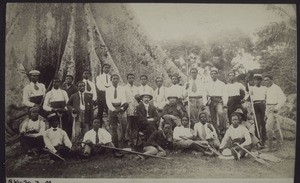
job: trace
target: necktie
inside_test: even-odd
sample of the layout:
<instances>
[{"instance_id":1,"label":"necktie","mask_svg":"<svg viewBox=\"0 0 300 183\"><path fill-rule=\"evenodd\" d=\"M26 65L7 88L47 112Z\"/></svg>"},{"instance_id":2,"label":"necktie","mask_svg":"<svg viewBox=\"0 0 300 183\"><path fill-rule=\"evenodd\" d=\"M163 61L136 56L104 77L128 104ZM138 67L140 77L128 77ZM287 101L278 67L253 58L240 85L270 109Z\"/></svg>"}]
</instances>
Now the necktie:
<instances>
[{"instance_id":1,"label":"necktie","mask_svg":"<svg viewBox=\"0 0 300 183\"><path fill-rule=\"evenodd\" d=\"M55 128L53 128L53 131L57 131L57 129Z\"/></svg>"},{"instance_id":2,"label":"necktie","mask_svg":"<svg viewBox=\"0 0 300 183\"><path fill-rule=\"evenodd\" d=\"M108 85L108 75L106 73L106 82Z\"/></svg>"},{"instance_id":3,"label":"necktie","mask_svg":"<svg viewBox=\"0 0 300 183\"><path fill-rule=\"evenodd\" d=\"M160 88L158 88L158 96L160 93Z\"/></svg>"},{"instance_id":4,"label":"necktie","mask_svg":"<svg viewBox=\"0 0 300 183\"><path fill-rule=\"evenodd\" d=\"M196 84L194 79L193 81L192 90L192 92L196 92L197 90Z\"/></svg>"},{"instance_id":5,"label":"necktie","mask_svg":"<svg viewBox=\"0 0 300 183\"><path fill-rule=\"evenodd\" d=\"M99 142L98 130L94 132L96 132L96 137L95 138L96 140L95 141L97 145Z\"/></svg>"},{"instance_id":6,"label":"necktie","mask_svg":"<svg viewBox=\"0 0 300 183\"><path fill-rule=\"evenodd\" d=\"M205 129L203 124L202 126L202 140L206 140L206 134Z\"/></svg>"},{"instance_id":7,"label":"necktie","mask_svg":"<svg viewBox=\"0 0 300 183\"><path fill-rule=\"evenodd\" d=\"M83 93L81 91L81 102L83 106L84 104Z\"/></svg>"},{"instance_id":8,"label":"necktie","mask_svg":"<svg viewBox=\"0 0 300 183\"><path fill-rule=\"evenodd\" d=\"M118 98L117 97L117 88L115 87L114 95L114 99Z\"/></svg>"},{"instance_id":9,"label":"necktie","mask_svg":"<svg viewBox=\"0 0 300 183\"><path fill-rule=\"evenodd\" d=\"M35 82L34 87L34 89L37 90L39 90L39 88Z\"/></svg>"},{"instance_id":10,"label":"necktie","mask_svg":"<svg viewBox=\"0 0 300 183\"><path fill-rule=\"evenodd\" d=\"M87 87L87 91L90 92L91 91L91 87L88 81L86 81L87 86L86 84Z\"/></svg>"}]
</instances>

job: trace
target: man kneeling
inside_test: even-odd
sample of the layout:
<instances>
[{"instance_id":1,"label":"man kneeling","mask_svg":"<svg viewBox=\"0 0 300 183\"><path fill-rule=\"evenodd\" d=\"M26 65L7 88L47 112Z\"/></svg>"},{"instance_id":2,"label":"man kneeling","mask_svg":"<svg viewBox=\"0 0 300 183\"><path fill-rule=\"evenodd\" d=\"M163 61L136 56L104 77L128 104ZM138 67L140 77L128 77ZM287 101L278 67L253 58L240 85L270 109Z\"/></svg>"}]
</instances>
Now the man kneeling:
<instances>
[{"instance_id":1,"label":"man kneeling","mask_svg":"<svg viewBox=\"0 0 300 183\"><path fill-rule=\"evenodd\" d=\"M113 143L112 142L112 137L110 133L106 130L104 128L100 128L100 124L101 122L99 118L94 118L93 123L92 122L93 129L92 129L85 133L83 140L84 144L84 149L83 156L86 158L90 157L91 155L104 153L106 149L101 146L103 145L111 147L115 147ZM122 155L115 152L114 151L114 156L117 157L123 156Z\"/></svg>"}]
</instances>

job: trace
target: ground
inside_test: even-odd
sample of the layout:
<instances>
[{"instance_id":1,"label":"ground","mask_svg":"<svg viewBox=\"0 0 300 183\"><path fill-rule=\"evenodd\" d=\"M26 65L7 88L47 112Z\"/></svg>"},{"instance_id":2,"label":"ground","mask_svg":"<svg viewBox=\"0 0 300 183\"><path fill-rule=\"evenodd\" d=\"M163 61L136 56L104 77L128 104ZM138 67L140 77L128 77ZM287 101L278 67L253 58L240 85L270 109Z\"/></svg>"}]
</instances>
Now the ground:
<instances>
[{"instance_id":1,"label":"ground","mask_svg":"<svg viewBox=\"0 0 300 183\"><path fill-rule=\"evenodd\" d=\"M180 152L172 152L167 156L173 158L169 160L150 158L142 161L130 159L130 156L126 156L121 159L114 158L110 153L93 157L89 160L83 161L77 161L73 160L69 162L56 162L52 164L48 164L37 162L30 162L22 155L17 157L11 156L7 156L6 163L6 173L7 177L34 177L41 178L45 177L68 178L203 178L201 179L210 178L294 178L295 147L295 141L285 141L284 148L276 153L269 153L284 160L278 163L271 163L271 167L267 167L256 162L250 156L239 161L231 160L222 160L216 157L202 157L200 154L196 155L190 152L178 153Z\"/></svg>"}]
</instances>

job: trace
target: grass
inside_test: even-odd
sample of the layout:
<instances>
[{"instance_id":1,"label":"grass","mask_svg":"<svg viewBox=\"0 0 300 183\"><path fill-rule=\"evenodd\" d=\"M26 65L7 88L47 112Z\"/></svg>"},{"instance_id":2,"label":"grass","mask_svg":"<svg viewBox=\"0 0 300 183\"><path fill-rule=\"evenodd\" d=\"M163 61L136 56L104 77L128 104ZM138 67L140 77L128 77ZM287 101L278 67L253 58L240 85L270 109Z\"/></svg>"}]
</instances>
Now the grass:
<instances>
[{"instance_id":1,"label":"grass","mask_svg":"<svg viewBox=\"0 0 300 183\"><path fill-rule=\"evenodd\" d=\"M168 156L172 158L171 160L166 160L150 158L143 161L130 159L128 155L121 159L116 159L109 153L102 155L92 157L90 160L84 161L78 161L72 160L69 162L56 162L53 164L44 164L36 162L19 162L25 159L21 156L16 159L7 159L6 162L9 168L6 173L8 177L30 177L45 178L43 177L56 178L203 178L201 179L212 178L293 178L294 174L295 154L295 141L286 141L283 150L271 154L283 159L283 161L278 163L272 163L272 167L266 167L254 161L250 156L239 161L231 160L222 160L216 157L203 157L199 155L195 155L189 152L181 153L171 152Z\"/></svg>"}]
</instances>

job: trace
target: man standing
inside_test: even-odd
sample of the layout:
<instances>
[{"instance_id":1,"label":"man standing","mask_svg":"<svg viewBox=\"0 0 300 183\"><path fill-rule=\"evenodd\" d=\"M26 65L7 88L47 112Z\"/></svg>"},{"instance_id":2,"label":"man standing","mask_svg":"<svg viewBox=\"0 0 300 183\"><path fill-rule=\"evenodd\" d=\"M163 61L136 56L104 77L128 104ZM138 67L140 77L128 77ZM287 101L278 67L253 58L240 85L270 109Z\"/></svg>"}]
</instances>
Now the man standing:
<instances>
[{"instance_id":1,"label":"man standing","mask_svg":"<svg viewBox=\"0 0 300 183\"><path fill-rule=\"evenodd\" d=\"M111 66L108 64L103 64L102 74L96 77L96 81L95 81L97 89L98 99L98 115L103 125L103 114L104 110L107 114L108 110L105 97L106 93L106 89L112 85L110 78L111 77L109 73L110 71Z\"/></svg>"},{"instance_id":2,"label":"man standing","mask_svg":"<svg viewBox=\"0 0 300 183\"><path fill-rule=\"evenodd\" d=\"M109 118L109 122L111 126L112 134L112 140L115 146L118 147L123 147L125 144L125 136L127 124L127 120L126 111L128 107L128 102L127 104L126 98L125 91L123 87L118 85L119 81L119 76L115 74L114 73L111 77L112 84L113 85L106 89L106 102L109 110L108 112ZM118 127L118 123L120 131L119 136L117 132Z\"/></svg>"},{"instance_id":3,"label":"man standing","mask_svg":"<svg viewBox=\"0 0 300 183\"><path fill-rule=\"evenodd\" d=\"M154 102L154 106L158 109L156 110L160 113L162 113L162 111L164 107L167 103L168 102L167 99L166 87L163 86L163 78L161 77L157 77L155 81L156 81L157 87L155 91L154 92L153 100Z\"/></svg>"},{"instance_id":4,"label":"man standing","mask_svg":"<svg viewBox=\"0 0 300 183\"><path fill-rule=\"evenodd\" d=\"M280 148L283 144L283 138L279 122L276 120L276 116L278 112L278 111L284 104L286 100L286 97L281 88L277 85L273 83L273 78L271 75L267 75L265 76L264 77L264 81L266 85L267 89L266 98L266 113L267 117L266 124L267 141L268 149L265 151L273 151L278 149L276 148ZM275 134L277 145L277 147L274 147L273 143L273 139L274 135Z\"/></svg>"},{"instance_id":5,"label":"man standing","mask_svg":"<svg viewBox=\"0 0 300 183\"><path fill-rule=\"evenodd\" d=\"M211 116L212 123L216 129L221 138L225 134L226 128L226 119L223 108L226 108L227 106L228 97L226 89L226 85L222 81L218 80L218 69L216 68L211 68L210 72L212 80L208 83L207 88L208 98L209 96L208 103L209 107Z\"/></svg>"},{"instance_id":6,"label":"man standing","mask_svg":"<svg viewBox=\"0 0 300 183\"><path fill-rule=\"evenodd\" d=\"M242 102L244 99L246 91L245 87L243 84L236 81L235 73L234 71L230 71L228 74L228 83L226 84L226 88L228 96L228 104L227 102L228 110L228 116L230 116L232 112L234 112L237 108L241 108L242 106Z\"/></svg>"},{"instance_id":7,"label":"man standing","mask_svg":"<svg viewBox=\"0 0 300 183\"><path fill-rule=\"evenodd\" d=\"M69 100L67 104L67 106L70 112L74 114L77 114L75 122L75 134L71 135L75 138L71 140L74 140L82 131L82 134L86 133L89 129L93 115L92 110L93 112L93 101L91 95L87 94L85 91L85 83L82 81L77 82L78 92L72 95Z\"/></svg>"},{"instance_id":8,"label":"man standing","mask_svg":"<svg viewBox=\"0 0 300 183\"><path fill-rule=\"evenodd\" d=\"M260 133L261 137L261 143L262 141L261 147L263 148L265 144L266 140L266 125L265 121L266 101L267 88L261 85L262 79L262 75L260 74L254 74L253 78L254 80L254 86L253 86L249 88L250 94L252 98L253 103L258 127L258 132L255 133Z\"/></svg>"},{"instance_id":9,"label":"man standing","mask_svg":"<svg viewBox=\"0 0 300 183\"><path fill-rule=\"evenodd\" d=\"M185 97L186 93L185 94L184 89L183 87L179 85L179 78L178 74L175 74L171 75L171 77L172 85L168 88L167 92L170 93L170 92L175 94L178 98L178 103L182 104L183 106L183 101Z\"/></svg>"},{"instance_id":10,"label":"man standing","mask_svg":"<svg viewBox=\"0 0 300 183\"><path fill-rule=\"evenodd\" d=\"M72 94L76 93L78 91L77 88L74 83L73 84L74 79L72 75L66 75L64 83L62 85L62 89L66 91L68 95L69 99L70 98Z\"/></svg>"},{"instance_id":11,"label":"man standing","mask_svg":"<svg viewBox=\"0 0 300 183\"><path fill-rule=\"evenodd\" d=\"M38 80L40 73L38 70L33 70L29 72L30 78L30 83L24 87L23 92L23 104L30 108L31 107L38 107L42 110L41 106L43 98L46 92L45 85L41 83L38 82ZM40 112L43 117L47 117L47 114L44 112L46 111L41 110Z\"/></svg>"},{"instance_id":12,"label":"man standing","mask_svg":"<svg viewBox=\"0 0 300 183\"><path fill-rule=\"evenodd\" d=\"M70 138L71 136L72 129L71 127L72 125L68 123L67 109L66 105L69 99L68 95L67 95L66 91L60 89L60 84L61 80L57 77L54 77L52 83L53 81L53 89L46 93L46 94L43 106L43 109L49 113L52 111L52 112L56 112L60 117L60 118L62 125L60 128L64 129L67 133Z\"/></svg>"},{"instance_id":13,"label":"man standing","mask_svg":"<svg viewBox=\"0 0 300 183\"><path fill-rule=\"evenodd\" d=\"M95 84L93 82L89 80L91 76L91 74L90 70L84 70L83 75L83 80L82 80L85 84L85 92L91 95L94 102L97 100L97 96Z\"/></svg>"},{"instance_id":14,"label":"man standing","mask_svg":"<svg viewBox=\"0 0 300 183\"><path fill-rule=\"evenodd\" d=\"M137 136L136 111L136 107L138 104L136 98L138 94L138 88L134 85L135 75L131 73L127 74L127 79L128 83L124 86L126 98L127 104L128 102L127 117L127 122L128 124L125 137L130 141L128 142L132 144L135 139L136 141Z\"/></svg>"},{"instance_id":15,"label":"man standing","mask_svg":"<svg viewBox=\"0 0 300 183\"><path fill-rule=\"evenodd\" d=\"M140 78L141 86L138 87L138 94L140 95L144 93L149 93L152 97L153 95L153 90L148 84L148 76L146 75L141 75Z\"/></svg>"},{"instance_id":16,"label":"man standing","mask_svg":"<svg viewBox=\"0 0 300 183\"><path fill-rule=\"evenodd\" d=\"M205 110L205 106L207 102L207 99L205 87L204 83L199 79L197 78L198 72L199 71L195 68L191 68L190 72L192 77L190 81L186 84L186 88L188 95L189 99L188 100L189 104L190 120L192 124L190 125L193 126L194 126L195 123L199 121L198 115L200 111L204 111Z\"/></svg>"}]
</instances>

